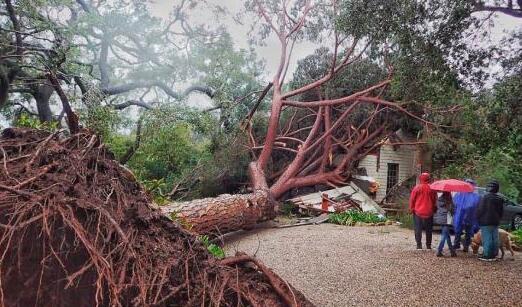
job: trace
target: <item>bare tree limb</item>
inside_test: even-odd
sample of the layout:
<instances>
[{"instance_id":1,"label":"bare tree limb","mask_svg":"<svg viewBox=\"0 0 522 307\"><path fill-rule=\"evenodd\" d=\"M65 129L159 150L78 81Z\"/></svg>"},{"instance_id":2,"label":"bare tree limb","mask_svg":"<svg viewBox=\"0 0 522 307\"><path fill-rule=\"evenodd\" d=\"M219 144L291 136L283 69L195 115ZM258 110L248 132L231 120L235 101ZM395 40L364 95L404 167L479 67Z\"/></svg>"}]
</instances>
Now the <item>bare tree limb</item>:
<instances>
[{"instance_id":1,"label":"bare tree limb","mask_svg":"<svg viewBox=\"0 0 522 307\"><path fill-rule=\"evenodd\" d=\"M16 13L12 4L11 0L5 0L6 8L9 15L9 17L13 25L13 29L15 30L16 48L16 54L21 55L22 55L23 51L23 39L20 30L20 25L18 20L16 16Z\"/></svg>"},{"instance_id":2,"label":"bare tree limb","mask_svg":"<svg viewBox=\"0 0 522 307\"><path fill-rule=\"evenodd\" d=\"M72 109L67 97L64 92L59 83L59 82L54 73L50 72L46 75L53 87L59 96L63 106L64 111L67 115L67 120L69 129L72 135L79 132L79 126L78 117Z\"/></svg>"},{"instance_id":3,"label":"bare tree limb","mask_svg":"<svg viewBox=\"0 0 522 307\"><path fill-rule=\"evenodd\" d=\"M148 110L152 109L153 108L151 104L140 100L129 100L125 102L119 104L111 105L111 107L117 110L122 110L128 107L132 106L136 106L144 108Z\"/></svg>"},{"instance_id":4,"label":"bare tree limb","mask_svg":"<svg viewBox=\"0 0 522 307\"><path fill-rule=\"evenodd\" d=\"M517 9L513 8L512 3L506 7L496 6L491 6L485 5L481 2L480 1L475 3L475 7L473 9L474 12L478 12L485 11L502 13L516 18L522 18L522 6ZM522 5L521 1L519 1L519 5Z\"/></svg>"},{"instance_id":5,"label":"bare tree limb","mask_svg":"<svg viewBox=\"0 0 522 307\"><path fill-rule=\"evenodd\" d=\"M271 88L273 85L273 83L271 82L267 84L263 91L258 98L253 108L250 110L245 119L248 122L250 122L257 109L262 101L268 93Z\"/></svg>"}]
</instances>

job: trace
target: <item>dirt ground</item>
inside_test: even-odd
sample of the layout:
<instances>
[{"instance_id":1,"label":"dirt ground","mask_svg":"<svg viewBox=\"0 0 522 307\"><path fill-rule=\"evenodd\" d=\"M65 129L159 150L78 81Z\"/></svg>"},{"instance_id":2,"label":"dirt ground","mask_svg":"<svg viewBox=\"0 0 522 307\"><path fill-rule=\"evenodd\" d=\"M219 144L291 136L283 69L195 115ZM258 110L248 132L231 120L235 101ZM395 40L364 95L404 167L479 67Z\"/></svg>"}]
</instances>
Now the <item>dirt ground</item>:
<instances>
[{"instance_id":1,"label":"dirt ground","mask_svg":"<svg viewBox=\"0 0 522 307\"><path fill-rule=\"evenodd\" d=\"M434 251L415 251L413 231L393 226L371 227L350 227L326 224L286 228L259 229L229 237L226 241L227 254L233 254L237 251L243 251L256 256L307 296L316 306L510 306L522 306L522 253L516 253L514 258L507 252L504 260L491 263L480 262L474 255L459 253L457 258L437 258ZM438 244L440 236L437 232L434 236L434 247ZM445 249L446 256L450 253Z\"/></svg>"}]
</instances>

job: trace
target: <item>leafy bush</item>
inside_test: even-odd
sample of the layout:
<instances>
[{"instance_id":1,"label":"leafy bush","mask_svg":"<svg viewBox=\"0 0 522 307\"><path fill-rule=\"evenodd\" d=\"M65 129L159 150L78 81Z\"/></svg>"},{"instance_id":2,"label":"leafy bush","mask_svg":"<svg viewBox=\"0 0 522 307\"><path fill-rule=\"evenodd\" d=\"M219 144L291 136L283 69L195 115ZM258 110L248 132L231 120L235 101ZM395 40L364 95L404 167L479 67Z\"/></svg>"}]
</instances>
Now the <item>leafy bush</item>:
<instances>
[{"instance_id":1,"label":"leafy bush","mask_svg":"<svg viewBox=\"0 0 522 307\"><path fill-rule=\"evenodd\" d=\"M24 127L43 130L54 131L59 128L58 127L58 123L57 121L47 122L41 122L37 117L29 115L30 114L25 113L21 113L19 117L17 118L13 124L15 126L20 127Z\"/></svg>"},{"instance_id":2,"label":"leafy bush","mask_svg":"<svg viewBox=\"0 0 522 307\"><path fill-rule=\"evenodd\" d=\"M209 237L205 235L197 237L201 243L202 241L202 243L213 256L219 259L223 259L225 257L225 253L223 249L215 244L210 242Z\"/></svg>"},{"instance_id":3,"label":"leafy bush","mask_svg":"<svg viewBox=\"0 0 522 307\"><path fill-rule=\"evenodd\" d=\"M286 216L290 216L293 212L295 208L296 207L292 204L288 202L285 202L281 204L280 209L282 215Z\"/></svg>"},{"instance_id":4,"label":"leafy bush","mask_svg":"<svg viewBox=\"0 0 522 307\"><path fill-rule=\"evenodd\" d=\"M517 229L519 230L516 230L511 233L513 236L513 240L517 246L522 246L522 229Z\"/></svg>"},{"instance_id":5,"label":"leafy bush","mask_svg":"<svg viewBox=\"0 0 522 307\"><path fill-rule=\"evenodd\" d=\"M83 125L92 130L106 141L110 138L111 134L119 128L123 124L123 120L121 114L116 110L112 108L107 106L95 105L85 109L85 110L80 109L80 120Z\"/></svg>"},{"instance_id":6,"label":"leafy bush","mask_svg":"<svg viewBox=\"0 0 522 307\"><path fill-rule=\"evenodd\" d=\"M356 210L350 210L340 213L333 213L329 215L328 221L335 224L352 226L359 222L360 223L379 223L384 222L388 219L372 212L363 212Z\"/></svg>"}]
</instances>

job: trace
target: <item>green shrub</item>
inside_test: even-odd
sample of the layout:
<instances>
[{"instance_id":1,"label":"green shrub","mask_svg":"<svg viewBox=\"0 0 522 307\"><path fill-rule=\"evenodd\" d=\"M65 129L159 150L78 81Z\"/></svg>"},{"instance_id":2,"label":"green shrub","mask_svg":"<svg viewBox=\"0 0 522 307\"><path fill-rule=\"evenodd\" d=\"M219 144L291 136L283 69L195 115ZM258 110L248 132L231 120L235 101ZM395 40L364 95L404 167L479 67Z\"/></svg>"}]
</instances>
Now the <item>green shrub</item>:
<instances>
[{"instance_id":1,"label":"green shrub","mask_svg":"<svg viewBox=\"0 0 522 307\"><path fill-rule=\"evenodd\" d=\"M223 249L217 245L213 243L211 243L208 236L204 235L198 237L199 240L207 249L213 256L219 259L223 259L225 257L225 253Z\"/></svg>"},{"instance_id":2,"label":"green shrub","mask_svg":"<svg viewBox=\"0 0 522 307\"><path fill-rule=\"evenodd\" d=\"M30 128L50 131L54 131L58 129L58 124L60 124L56 121L48 122L41 122L37 117L30 115L26 113L22 113L15 121L13 125L17 127L25 127Z\"/></svg>"},{"instance_id":3,"label":"green shrub","mask_svg":"<svg viewBox=\"0 0 522 307\"><path fill-rule=\"evenodd\" d=\"M328 221L335 224L352 226L359 222L360 223L376 223L385 222L387 219L375 213L371 212L363 212L356 210L349 210L341 213L333 213L329 215Z\"/></svg>"},{"instance_id":4,"label":"green shrub","mask_svg":"<svg viewBox=\"0 0 522 307\"><path fill-rule=\"evenodd\" d=\"M294 211L295 207L294 205L288 202L285 202L281 204L280 209L281 214L285 216L289 216L292 215L293 211Z\"/></svg>"},{"instance_id":5,"label":"green shrub","mask_svg":"<svg viewBox=\"0 0 522 307\"><path fill-rule=\"evenodd\" d=\"M517 229L511 233L513 236L513 240L517 246L522 246L522 229Z\"/></svg>"}]
</instances>

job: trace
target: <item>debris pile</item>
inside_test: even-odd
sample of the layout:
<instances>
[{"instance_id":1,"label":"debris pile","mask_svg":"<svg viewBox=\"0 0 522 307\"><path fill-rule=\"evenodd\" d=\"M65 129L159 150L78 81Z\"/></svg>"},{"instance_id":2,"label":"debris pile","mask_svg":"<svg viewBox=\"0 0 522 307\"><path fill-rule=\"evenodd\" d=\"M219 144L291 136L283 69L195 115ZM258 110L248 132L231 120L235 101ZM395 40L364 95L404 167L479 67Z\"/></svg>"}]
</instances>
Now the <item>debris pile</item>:
<instances>
[{"instance_id":1,"label":"debris pile","mask_svg":"<svg viewBox=\"0 0 522 307\"><path fill-rule=\"evenodd\" d=\"M373 212L379 214L384 215L385 211L372 199L354 183L350 183L344 187L334 188L329 190L311 193L309 194L298 196L288 200L289 203L298 207L301 209L313 212L343 212L347 210L354 209L366 212Z\"/></svg>"},{"instance_id":2,"label":"debris pile","mask_svg":"<svg viewBox=\"0 0 522 307\"><path fill-rule=\"evenodd\" d=\"M213 258L197 239L150 206L151 200L130 172L120 165L97 137L85 130L68 137L61 132L52 133L28 129L8 129L3 131L0 137L0 251L0 306L203 306L212 305L235 306L311 306L303 296L265 266L249 256L242 254L220 260Z\"/></svg>"}]
</instances>

